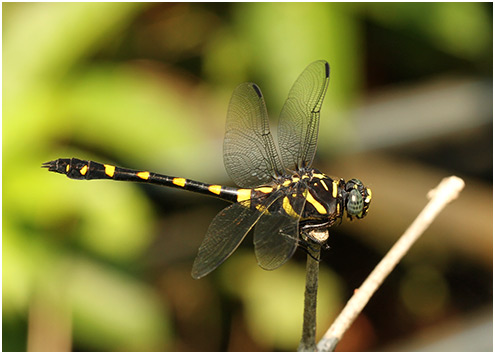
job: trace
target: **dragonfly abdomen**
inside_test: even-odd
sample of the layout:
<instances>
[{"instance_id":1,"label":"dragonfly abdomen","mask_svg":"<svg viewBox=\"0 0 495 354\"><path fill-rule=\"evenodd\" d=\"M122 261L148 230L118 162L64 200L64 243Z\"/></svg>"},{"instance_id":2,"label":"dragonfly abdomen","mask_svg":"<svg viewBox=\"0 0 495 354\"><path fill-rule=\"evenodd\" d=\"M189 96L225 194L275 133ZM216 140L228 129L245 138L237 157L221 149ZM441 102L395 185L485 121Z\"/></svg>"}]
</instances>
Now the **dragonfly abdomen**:
<instances>
[{"instance_id":1,"label":"dragonfly abdomen","mask_svg":"<svg viewBox=\"0 0 495 354\"><path fill-rule=\"evenodd\" d=\"M204 183L180 177L174 177L155 173L143 170L143 171L118 167L110 164L104 164L93 161L83 160L75 158L69 158L67 159L59 159L45 163L41 166L51 171L63 174L72 179L84 180L103 179L107 179L121 181L127 181L152 184L174 188L187 190L198 193L217 197L230 202L238 202L239 189L231 187Z\"/></svg>"}]
</instances>

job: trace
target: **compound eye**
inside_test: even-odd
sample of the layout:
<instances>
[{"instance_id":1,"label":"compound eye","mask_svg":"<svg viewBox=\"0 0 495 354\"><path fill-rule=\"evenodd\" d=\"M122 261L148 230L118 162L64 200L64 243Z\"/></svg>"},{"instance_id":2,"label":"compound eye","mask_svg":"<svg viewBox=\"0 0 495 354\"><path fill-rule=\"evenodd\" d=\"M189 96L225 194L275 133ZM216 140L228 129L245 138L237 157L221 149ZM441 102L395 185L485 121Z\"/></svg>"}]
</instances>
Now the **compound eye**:
<instances>
[{"instance_id":1,"label":"compound eye","mask_svg":"<svg viewBox=\"0 0 495 354\"><path fill-rule=\"evenodd\" d=\"M361 195L357 189L352 189L349 194L349 195L347 203L347 213L353 216L357 216L362 213L364 207L364 203L362 195Z\"/></svg>"}]
</instances>

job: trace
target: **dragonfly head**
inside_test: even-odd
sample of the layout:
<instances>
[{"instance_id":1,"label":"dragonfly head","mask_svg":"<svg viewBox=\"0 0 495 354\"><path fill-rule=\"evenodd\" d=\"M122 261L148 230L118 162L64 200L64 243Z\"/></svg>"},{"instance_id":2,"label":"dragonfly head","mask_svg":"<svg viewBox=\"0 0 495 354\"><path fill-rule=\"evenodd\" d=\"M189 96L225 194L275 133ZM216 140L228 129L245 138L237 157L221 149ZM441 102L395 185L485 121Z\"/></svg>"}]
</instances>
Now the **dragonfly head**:
<instances>
[{"instance_id":1,"label":"dragonfly head","mask_svg":"<svg viewBox=\"0 0 495 354\"><path fill-rule=\"evenodd\" d=\"M344 202L346 211L348 217L352 220L353 217L360 219L367 215L368 210L371 200L372 194L370 189L365 187L361 181L357 179L350 179L345 185Z\"/></svg>"}]
</instances>

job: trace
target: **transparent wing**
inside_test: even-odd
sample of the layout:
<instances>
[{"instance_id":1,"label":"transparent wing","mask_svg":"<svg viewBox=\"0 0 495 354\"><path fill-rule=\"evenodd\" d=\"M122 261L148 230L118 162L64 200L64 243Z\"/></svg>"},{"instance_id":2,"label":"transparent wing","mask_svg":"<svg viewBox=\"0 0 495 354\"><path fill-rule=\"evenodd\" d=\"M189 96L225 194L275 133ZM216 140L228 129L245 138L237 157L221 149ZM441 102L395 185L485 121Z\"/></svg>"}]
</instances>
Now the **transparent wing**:
<instances>
[{"instance_id":1,"label":"transparent wing","mask_svg":"<svg viewBox=\"0 0 495 354\"><path fill-rule=\"evenodd\" d=\"M269 183L276 176L282 173L280 158L276 150L272 136L270 132L268 118L265 103L261 91L255 83L243 83L234 90L229 106L227 115L226 130L224 141L224 164L229 175L238 186L249 188Z\"/></svg>"},{"instance_id":2,"label":"transparent wing","mask_svg":"<svg viewBox=\"0 0 495 354\"><path fill-rule=\"evenodd\" d=\"M325 61L321 60L312 63L307 67L298 78L290 90L289 95L281 111L278 130L279 144L283 166L289 170L296 171L302 168L310 166L314 157L317 143L320 113L321 106L329 83L330 69L329 64Z\"/></svg>"},{"instance_id":3,"label":"transparent wing","mask_svg":"<svg viewBox=\"0 0 495 354\"><path fill-rule=\"evenodd\" d=\"M269 208L269 212L262 215L255 228L254 238L255 252L259 266L267 270L272 270L279 267L292 257L298 245L299 231L299 222L300 216L304 208L306 200L307 186L304 182L300 182L294 188L289 190L285 193L283 198L281 198ZM290 202L292 210L293 216L288 215L282 204Z\"/></svg>"},{"instance_id":4,"label":"transparent wing","mask_svg":"<svg viewBox=\"0 0 495 354\"><path fill-rule=\"evenodd\" d=\"M263 213L258 209L250 208L250 203L255 202L252 200L245 201L233 204L219 212L210 224L205 237L199 249L198 254L194 262L192 272L193 278L198 279L210 273L222 263L233 253L243 240L253 226L259 219ZM259 209L269 208L282 194L277 192L270 195L261 203L262 207Z\"/></svg>"}]
</instances>

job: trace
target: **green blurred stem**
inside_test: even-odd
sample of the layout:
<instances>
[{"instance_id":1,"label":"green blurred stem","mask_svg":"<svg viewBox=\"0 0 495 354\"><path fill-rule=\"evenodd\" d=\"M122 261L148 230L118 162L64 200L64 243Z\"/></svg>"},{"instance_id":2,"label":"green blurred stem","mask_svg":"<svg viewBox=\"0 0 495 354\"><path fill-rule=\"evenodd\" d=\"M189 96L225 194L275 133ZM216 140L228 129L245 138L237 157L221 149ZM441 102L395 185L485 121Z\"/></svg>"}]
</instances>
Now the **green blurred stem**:
<instances>
[{"instance_id":1,"label":"green blurred stem","mask_svg":"<svg viewBox=\"0 0 495 354\"><path fill-rule=\"evenodd\" d=\"M318 278L320 251L320 245L314 245L313 250L308 250L306 270L306 285L305 289L304 312L302 337L298 349L301 352L316 351L317 349L315 340L316 330L316 310L317 300Z\"/></svg>"}]
</instances>

